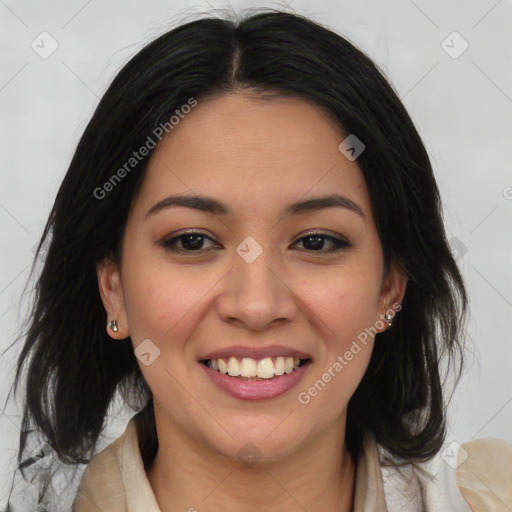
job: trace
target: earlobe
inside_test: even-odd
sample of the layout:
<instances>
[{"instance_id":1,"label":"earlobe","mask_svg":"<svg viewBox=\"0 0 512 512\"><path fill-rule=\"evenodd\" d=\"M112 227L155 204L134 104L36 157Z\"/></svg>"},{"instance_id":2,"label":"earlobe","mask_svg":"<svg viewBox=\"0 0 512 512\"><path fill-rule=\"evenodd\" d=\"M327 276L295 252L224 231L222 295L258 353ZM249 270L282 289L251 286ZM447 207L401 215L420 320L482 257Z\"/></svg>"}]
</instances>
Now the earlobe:
<instances>
[{"instance_id":1,"label":"earlobe","mask_svg":"<svg viewBox=\"0 0 512 512\"><path fill-rule=\"evenodd\" d=\"M123 339L129 336L129 332L121 279L119 270L115 262L108 258L106 258L97 265L97 276L100 295L107 315L107 324L106 328L109 336L115 339Z\"/></svg>"},{"instance_id":2,"label":"earlobe","mask_svg":"<svg viewBox=\"0 0 512 512\"><path fill-rule=\"evenodd\" d=\"M392 326L394 318L402 308L402 303L405 293L408 278L396 265L392 265L386 277L383 282L379 304L379 323L384 324L384 328L378 331L383 332Z\"/></svg>"}]
</instances>

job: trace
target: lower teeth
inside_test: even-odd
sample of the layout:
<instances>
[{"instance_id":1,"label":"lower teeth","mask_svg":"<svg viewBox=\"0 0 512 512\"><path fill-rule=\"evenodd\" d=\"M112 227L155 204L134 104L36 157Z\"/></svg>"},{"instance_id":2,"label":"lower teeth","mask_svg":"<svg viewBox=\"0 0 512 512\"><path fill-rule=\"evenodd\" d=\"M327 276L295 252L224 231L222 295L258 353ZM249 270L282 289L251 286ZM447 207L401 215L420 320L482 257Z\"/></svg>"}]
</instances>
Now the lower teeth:
<instances>
[{"instance_id":1,"label":"lower teeth","mask_svg":"<svg viewBox=\"0 0 512 512\"><path fill-rule=\"evenodd\" d=\"M269 378L252 377L234 376L235 377L231 376L231 377L236 378L241 380L254 381L260 381L271 380L277 377L279 377L279 375L274 375L273 377ZM228 375L230 374L225 374Z\"/></svg>"}]
</instances>

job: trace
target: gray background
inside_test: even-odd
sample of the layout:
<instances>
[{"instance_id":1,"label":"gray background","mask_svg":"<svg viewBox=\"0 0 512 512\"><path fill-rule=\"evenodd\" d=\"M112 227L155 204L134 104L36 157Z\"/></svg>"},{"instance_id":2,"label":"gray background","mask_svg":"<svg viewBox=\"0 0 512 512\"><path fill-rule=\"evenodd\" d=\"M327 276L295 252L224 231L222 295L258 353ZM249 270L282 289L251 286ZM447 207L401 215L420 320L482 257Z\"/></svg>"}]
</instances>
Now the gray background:
<instances>
[{"instance_id":1,"label":"gray background","mask_svg":"<svg viewBox=\"0 0 512 512\"><path fill-rule=\"evenodd\" d=\"M443 199L446 228L469 290L471 306L468 334L467 369L449 407L449 433L446 444L493 436L512 442L512 341L510 333L512 306L511 238L512 200L511 146L512 136L512 0L455 1L395 0L382 2L318 0L289 2L289 9L310 17L344 35L372 57L392 82L417 126L430 154ZM0 0L0 30L2 47L0 67L1 154L0 183L0 233L1 255L0 280L0 350L4 350L15 339L20 320L26 312L27 300L20 305L21 292L27 280L35 246L79 138L106 87L123 64L145 44L180 21L187 21L197 14L227 7L227 2L193 3L182 1L70 1ZM20 418L20 410L10 401L0 418L0 464L1 470L0 507L11 482ZM1 401L2 409L12 381L18 345L1 357ZM128 415L117 415L114 406L110 426L100 446L104 446L123 432ZM236 11L249 7L284 7L280 3L232 1L231 5ZM43 59L42 52L51 50L51 44L59 44L55 52Z\"/></svg>"}]
</instances>

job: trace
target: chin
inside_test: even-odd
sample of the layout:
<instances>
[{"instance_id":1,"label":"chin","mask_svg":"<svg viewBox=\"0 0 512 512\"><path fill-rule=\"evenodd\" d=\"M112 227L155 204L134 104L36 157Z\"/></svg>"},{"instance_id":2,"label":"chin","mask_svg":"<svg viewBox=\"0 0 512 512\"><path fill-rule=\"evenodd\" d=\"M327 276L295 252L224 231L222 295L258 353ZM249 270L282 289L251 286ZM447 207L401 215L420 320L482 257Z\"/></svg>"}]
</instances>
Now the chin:
<instances>
[{"instance_id":1,"label":"chin","mask_svg":"<svg viewBox=\"0 0 512 512\"><path fill-rule=\"evenodd\" d=\"M298 450L303 439L299 439L292 431L290 424L286 424L286 428L278 427L283 418L275 419L271 428L254 427L242 424L237 428L230 428L229 432L232 436L223 431L218 434L222 437L213 439L209 436L205 442L209 444L214 451L228 458L237 460L248 467L252 467L257 463L271 463L280 461ZM304 431L304 427L300 426L300 430Z\"/></svg>"}]
</instances>

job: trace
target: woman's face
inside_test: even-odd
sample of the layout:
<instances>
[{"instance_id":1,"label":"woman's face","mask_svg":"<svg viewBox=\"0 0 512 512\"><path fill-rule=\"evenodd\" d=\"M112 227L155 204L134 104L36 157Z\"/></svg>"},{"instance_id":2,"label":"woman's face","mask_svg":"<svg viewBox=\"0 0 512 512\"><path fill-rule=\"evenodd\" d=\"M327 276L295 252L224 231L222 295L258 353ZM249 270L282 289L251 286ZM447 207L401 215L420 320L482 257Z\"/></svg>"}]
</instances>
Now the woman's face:
<instances>
[{"instance_id":1,"label":"woman's face","mask_svg":"<svg viewBox=\"0 0 512 512\"><path fill-rule=\"evenodd\" d=\"M174 128L153 152L142 189L131 209L123 242L121 269L106 264L98 267L99 284L109 320L117 319L120 331L108 334L117 338L131 337L141 370L153 394L158 428L180 435L201 448L237 458L241 449L256 451L261 458L275 461L319 440L330 432L343 439L347 404L364 374L372 352L375 332L388 328L382 318L403 296L406 278L393 270L383 281L383 257L365 182L356 160L351 161L337 148L347 135L319 109L300 99L258 100L242 94L229 94L200 102ZM294 356L311 360L297 370L267 379L250 381L235 377L238 361L246 371L282 371L281 363ZM192 208L165 200L178 195L193 199L208 198L208 208ZM202 361L221 357L228 365L228 375L207 367ZM309 203L310 199L338 195L337 203ZM198 233L187 238L186 230Z\"/></svg>"}]
</instances>

